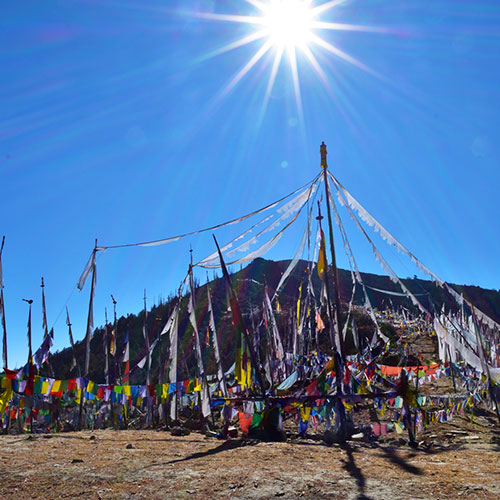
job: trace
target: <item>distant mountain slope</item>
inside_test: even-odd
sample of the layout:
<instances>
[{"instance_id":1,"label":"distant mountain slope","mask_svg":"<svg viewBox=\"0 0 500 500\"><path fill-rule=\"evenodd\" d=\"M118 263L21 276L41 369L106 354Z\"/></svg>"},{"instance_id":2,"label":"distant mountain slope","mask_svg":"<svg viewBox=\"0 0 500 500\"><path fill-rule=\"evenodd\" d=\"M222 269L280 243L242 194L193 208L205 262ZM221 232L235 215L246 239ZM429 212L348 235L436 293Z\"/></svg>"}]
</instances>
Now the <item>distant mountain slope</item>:
<instances>
[{"instance_id":1,"label":"distant mountain slope","mask_svg":"<svg viewBox=\"0 0 500 500\"><path fill-rule=\"evenodd\" d=\"M248 327L258 325L261 318L255 307L262 304L264 281L268 284L271 298L290 261L272 261L259 258L231 276ZM228 368L233 363L235 346L232 332L231 315L228 311L225 282L221 277L209 283L214 309L224 368ZM299 285L307 276L308 262L300 260L278 296L283 311L276 316L286 346L297 301ZM429 311L440 310L444 302L446 309L457 310L457 305L440 287L431 281L416 279L402 279L407 288L413 293L420 294L418 298ZM122 353L124 333L129 332L130 342L130 366L134 365L144 354L144 341L142 331L144 312L121 317L118 322L118 353ZM193 336L187 313L187 300L183 298L179 327L179 377L195 376L195 362L193 350ZM484 312L500 324L500 292L467 285L452 285ZM91 342L91 359L89 377L99 383L104 383L104 357L103 328L97 329ZM164 303L153 307L148 315L147 329L152 340L157 337L172 311L177 298L173 298ZM201 342L206 341L208 321L206 285L196 287L196 309ZM50 358L57 378L77 377L76 369L70 370L72 358L70 349L65 349ZM395 307L403 306L409 309L414 309L408 298L384 294L369 288L368 293L374 308L383 309L390 303ZM367 273L361 273L365 284L370 287L400 293L400 289L389 277ZM341 302L345 305L349 302L353 290L350 271L339 269L339 285ZM162 368L161 362L168 354L168 340L165 336L153 356L152 374L155 381ZM211 350L204 349L207 372L215 372ZM131 383L144 383L145 374L143 369L138 369L132 374ZM315 271L312 276L316 297L321 293L321 281ZM76 344L77 357L81 366L84 356L84 346L82 341ZM358 285L354 303L360 305L365 302L362 291ZM328 345L326 337L323 342ZM44 372L49 375L45 367Z\"/></svg>"}]
</instances>

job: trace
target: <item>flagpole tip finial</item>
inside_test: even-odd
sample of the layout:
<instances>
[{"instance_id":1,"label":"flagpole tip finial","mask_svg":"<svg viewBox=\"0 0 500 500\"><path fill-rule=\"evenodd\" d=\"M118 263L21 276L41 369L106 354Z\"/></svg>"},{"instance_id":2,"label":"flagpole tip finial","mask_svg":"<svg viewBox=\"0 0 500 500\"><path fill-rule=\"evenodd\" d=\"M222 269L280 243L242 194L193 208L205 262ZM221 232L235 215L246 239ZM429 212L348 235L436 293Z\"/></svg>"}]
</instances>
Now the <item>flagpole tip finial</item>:
<instances>
[{"instance_id":1,"label":"flagpole tip finial","mask_svg":"<svg viewBox=\"0 0 500 500\"><path fill-rule=\"evenodd\" d=\"M326 158L327 154L327 149L326 145L323 140L320 146L321 164L322 169L323 168L327 168L327 162Z\"/></svg>"}]
</instances>

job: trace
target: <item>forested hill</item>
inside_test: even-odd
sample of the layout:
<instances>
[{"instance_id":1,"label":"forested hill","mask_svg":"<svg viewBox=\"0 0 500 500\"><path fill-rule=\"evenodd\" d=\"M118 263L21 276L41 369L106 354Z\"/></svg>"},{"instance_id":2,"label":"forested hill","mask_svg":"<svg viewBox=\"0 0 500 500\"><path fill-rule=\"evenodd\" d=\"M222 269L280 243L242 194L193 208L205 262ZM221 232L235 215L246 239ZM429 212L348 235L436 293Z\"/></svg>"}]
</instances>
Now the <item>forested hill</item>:
<instances>
[{"instance_id":1,"label":"forested hill","mask_svg":"<svg viewBox=\"0 0 500 500\"><path fill-rule=\"evenodd\" d=\"M231 278L249 329L259 323L261 316L259 309L262 303L264 283L268 285L270 298L274 293L275 289L290 261L272 261L258 258L237 272L232 273ZM224 368L229 368L234 361L234 342L225 284L221 277L209 282ZM307 277L308 263L300 260L278 296L282 311L276 315L286 349L299 291L299 286ZM128 330L130 340L130 364L131 368L145 353L143 332L144 312L120 317L117 330L117 359L123 351L123 340ZM392 307L404 306L408 309L414 309L409 299L376 291L371 288L400 293L399 287L386 276L367 273L361 273L367 288L368 294L374 308L381 309L392 303ZM417 295L422 304L431 312L440 311L444 302L446 309L456 310L457 306L451 297L432 281L406 278L402 280L407 288ZM187 300L183 297L179 325L179 377L195 376L195 364L193 349L193 331L187 315ZM455 289L496 321L500 323L500 292L467 285L453 285ZM206 349L208 320L207 285L196 286L196 312L206 366L209 373L214 371L213 355L210 349ZM91 356L89 378L100 383L104 383L104 368L105 364L103 328L98 328L91 342ZM148 313L147 328L151 341L156 338L166 322L178 299L174 297L152 308ZM70 349L65 349L51 356L51 362L56 378L67 378L77 376L76 368L71 369L72 358ZM168 353L168 339L166 334L154 351L152 368L153 380L158 380ZM346 309L352 293L352 280L350 271L339 269L339 286L341 302ZM130 383L143 384L145 377L145 370L137 368L132 374ZM78 361L82 367L85 351L83 342L76 342L76 353ZM312 276L316 297L321 293L321 281L315 271ZM361 305L365 302L361 287L357 286L354 304ZM49 375L48 369L44 367L41 374ZM111 329L110 324L107 332L109 340ZM64 335L63 331L59 330L57 335Z\"/></svg>"}]
</instances>

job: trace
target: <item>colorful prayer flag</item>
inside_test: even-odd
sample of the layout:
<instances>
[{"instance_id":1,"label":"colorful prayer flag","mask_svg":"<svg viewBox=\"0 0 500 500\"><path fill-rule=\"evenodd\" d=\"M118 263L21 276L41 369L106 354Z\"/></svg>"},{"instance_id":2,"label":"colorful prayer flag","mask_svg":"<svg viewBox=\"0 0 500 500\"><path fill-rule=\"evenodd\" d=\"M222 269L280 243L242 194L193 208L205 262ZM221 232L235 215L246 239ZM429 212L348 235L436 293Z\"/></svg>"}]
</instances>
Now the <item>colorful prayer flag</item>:
<instances>
[{"instance_id":1,"label":"colorful prayer flag","mask_svg":"<svg viewBox=\"0 0 500 500\"><path fill-rule=\"evenodd\" d=\"M318 258L317 269L320 279L324 281L326 277L325 272L327 264L326 257L326 247L324 234L322 229L321 231L321 236L319 253Z\"/></svg>"}]
</instances>

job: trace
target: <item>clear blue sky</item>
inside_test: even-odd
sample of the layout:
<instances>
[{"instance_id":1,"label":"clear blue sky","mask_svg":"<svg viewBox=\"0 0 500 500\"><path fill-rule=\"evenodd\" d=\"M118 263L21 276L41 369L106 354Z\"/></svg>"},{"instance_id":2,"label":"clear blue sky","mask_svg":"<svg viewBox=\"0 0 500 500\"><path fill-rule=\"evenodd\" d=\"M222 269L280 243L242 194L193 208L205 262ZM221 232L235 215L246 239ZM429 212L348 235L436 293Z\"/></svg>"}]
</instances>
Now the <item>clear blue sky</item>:
<instances>
[{"instance_id":1,"label":"clear blue sky","mask_svg":"<svg viewBox=\"0 0 500 500\"><path fill-rule=\"evenodd\" d=\"M318 31L325 40L368 66L377 77L316 46L312 50L327 79L324 86L304 54L296 55L304 116L298 113L290 65L283 59L264 115L262 108L273 61L273 48L221 99L221 92L262 45L262 39L211 58L209 54L253 32L251 25L204 19L205 13L251 15L259 12L251 3L208 0L157 1L25 0L0 5L0 235L7 235L3 261L10 366L25 363L27 306L20 299L33 297L33 344L38 347L42 337L41 322L40 277L45 276L49 325L53 324L73 289L97 237L102 245L157 239L214 224L261 207L313 178L319 170L319 145L323 139L329 148L329 166L342 183L424 263L447 281L500 288L498 260L500 103L500 5L498 1L348 0L320 15L322 21L384 28L386 32ZM150 301L173 292L187 270L190 243L199 259L214 251L210 234L162 247L115 250L99 255L95 324L103 324L105 306L111 309L110 292L117 296L119 315L140 310L145 287ZM68 304L77 340L84 336L88 289L73 294ZM270 253L271 259L291 258L303 229L297 228ZM382 272L368 248L360 246L357 262L362 271ZM63 315L55 323L56 349L69 345ZM417 273L409 261L394 255L396 269L404 277Z\"/></svg>"}]
</instances>

